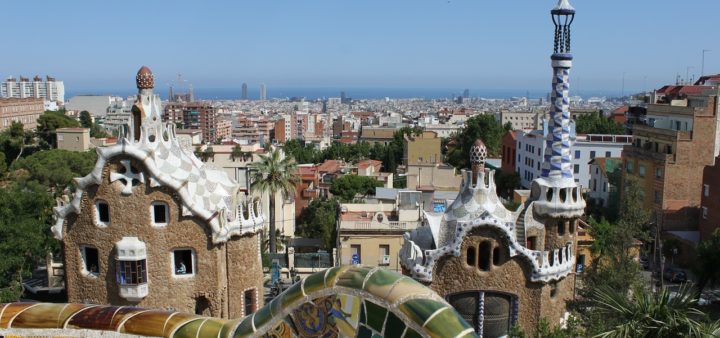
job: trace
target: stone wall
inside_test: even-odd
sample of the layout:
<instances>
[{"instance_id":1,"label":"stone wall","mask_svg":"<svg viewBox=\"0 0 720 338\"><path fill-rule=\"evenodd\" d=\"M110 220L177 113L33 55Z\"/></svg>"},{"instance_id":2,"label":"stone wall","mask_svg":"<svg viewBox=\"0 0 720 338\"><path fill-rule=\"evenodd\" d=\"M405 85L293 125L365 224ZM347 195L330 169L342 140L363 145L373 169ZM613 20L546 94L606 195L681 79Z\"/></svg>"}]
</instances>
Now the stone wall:
<instances>
[{"instance_id":1,"label":"stone wall","mask_svg":"<svg viewBox=\"0 0 720 338\"><path fill-rule=\"evenodd\" d=\"M545 314L552 315L548 319L552 325L558 325L560 317L548 311L542 312L542 305L549 296L549 285L530 282L530 263L519 257L509 258L508 245L501 238L499 233L492 229L474 229L463 243L460 257L455 257L450 255L442 258L436 263L433 273L434 278L429 287L445 298L449 295L466 291L495 291L512 295L518 298L518 324L524 331L529 333L534 332L538 322ZM469 247L478 248L483 241L489 241L493 243L493 248L500 247L501 258L498 265L493 265L492 258L489 271L483 271L476 266L468 266L467 255ZM565 306L558 306L558 311L565 312Z\"/></svg>"},{"instance_id":2,"label":"stone wall","mask_svg":"<svg viewBox=\"0 0 720 338\"><path fill-rule=\"evenodd\" d=\"M227 278L228 295L227 299L229 314L229 318L240 318L249 314L245 312L244 293L245 291L254 289L255 304L255 309L258 309L264 305L263 275L260 256L259 239L259 235L246 235L241 237L235 236L227 243Z\"/></svg>"}]
</instances>

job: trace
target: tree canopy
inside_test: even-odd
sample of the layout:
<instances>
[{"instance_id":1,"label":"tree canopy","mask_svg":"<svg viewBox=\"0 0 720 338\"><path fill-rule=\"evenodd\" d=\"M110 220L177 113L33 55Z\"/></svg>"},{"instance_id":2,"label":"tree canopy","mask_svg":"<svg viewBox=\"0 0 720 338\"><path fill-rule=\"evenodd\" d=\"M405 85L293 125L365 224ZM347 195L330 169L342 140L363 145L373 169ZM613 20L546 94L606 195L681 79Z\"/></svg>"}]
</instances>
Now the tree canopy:
<instances>
[{"instance_id":1,"label":"tree canopy","mask_svg":"<svg viewBox=\"0 0 720 338\"><path fill-rule=\"evenodd\" d=\"M341 202L351 202L355 200L355 196L359 194L364 195L375 194L375 187L380 187L384 184L373 177L354 175L346 175L334 180L330 188L330 192L334 195L340 198Z\"/></svg>"},{"instance_id":2,"label":"tree canopy","mask_svg":"<svg viewBox=\"0 0 720 338\"><path fill-rule=\"evenodd\" d=\"M81 126L79 122L66 115L60 111L47 111L37 119L37 135L40 140L41 146L46 149L57 147L56 133L56 129L61 128L76 128Z\"/></svg>"},{"instance_id":3,"label":"tree canopy","mask_svg":"<svg viewBox=\"0 0 720 338\"><path fill-rule=\"evenodd\" d=\"M456 136L458 146L452 149L448 150L447 159L448 163L458 168L467 168L469 165L469 153L472 146L477 139L481 139L485 144L487 148L489 156L499 156L501 152L502 138L506 131L502 124L495 119L494 115L487 114L483 114L472 117L466 121L465 126Z\"/></svg>"},{"instance_id":4,"label":"tree canopy","mask_svg":"<svg viewBox=\"0 0 720 338\"><path fill-rule=\"evenodd\" d=\"M302 237L320 239L323 241L324 249L331 251L335 245L336 233L336 225L339 209L339 203L334 199L314 199L301 213L297 222L296 235Z\"/></svg>"},{"instance_id":5,"label":"tree canopy","mask_svg":"<svg viewBox=\"0 0 720 338\"><path fill-rule=\"evenodd\" d=\"M19 122L12 122L9 128L0 133L0 152L4 154L3 158L5 167L9 166L17 159L30 153L25 149L32 145L33 141L33 137L32 132L24 130L23 124Z\"/></svg>"},{"instance_id":6,"label":"tree canopy","mask_svg":"<svg viewBox=\"0 0 720 338\"><path fill-rule=\"evenodd\" d=\"M577 134L625 134L625 128L623 125L605 117L601 113L597 112L591 114L579 116L575 121Z\"/></svg>"},{"instance_id":7,"label":"tree canopy","mask_svg":"<svg viewBox=\"0 0 720 338\"><path fill-rule=\"evenodd\" d=\"M0 258L0 303L17 301L22 293L21 281L23 277L27 277L41 260L58 245L56 240L50 238L51 228L53 199L43 186L35 182L19 183L13 182L0 190L0 239Z\"/></svg>"},{"instance_id":8,"label":"tree canopy","mask_svg":"<svg viewBox=\"0 0 720 338\"><path fill-rule=\"evenodd\" d=\"M56 149L49 150L41 151L20 159L13 164L11 168L13 170L24 169L28 171L29 175L28 179L36 181L59 194L67 187L71 185L73 178L78 177L82 177L91 172L97 159L96 151L78 152Z\"/></svg>"}]
</instances>

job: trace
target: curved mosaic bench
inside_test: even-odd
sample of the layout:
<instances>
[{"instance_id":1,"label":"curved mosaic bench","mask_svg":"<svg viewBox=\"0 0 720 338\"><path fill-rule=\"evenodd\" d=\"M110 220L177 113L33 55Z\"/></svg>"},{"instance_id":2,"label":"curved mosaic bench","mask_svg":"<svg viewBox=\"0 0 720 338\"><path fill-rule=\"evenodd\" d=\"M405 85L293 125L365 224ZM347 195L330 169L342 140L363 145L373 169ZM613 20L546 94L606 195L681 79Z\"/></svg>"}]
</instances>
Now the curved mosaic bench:
<instances>
[{"instance_id":1,"label":"curved mosaic bench","mask_svg":"<svg viewBox=\"0 0 720 338\"><path fill-rule=\"evenodd\" d=\"M80 304L21 303L0 304L0 335L15 335L76 336L97 335L121 337L130 335L164 337L399 337L478 337L473 330L452 307L433 291L410 278L384 269L353 266L342 266L316 273L297 283L252 315L236 320L226 320L179 313L130 307ZM89 332L84 330L99 330L105 332Z\"/></svg>"}]
</instances>

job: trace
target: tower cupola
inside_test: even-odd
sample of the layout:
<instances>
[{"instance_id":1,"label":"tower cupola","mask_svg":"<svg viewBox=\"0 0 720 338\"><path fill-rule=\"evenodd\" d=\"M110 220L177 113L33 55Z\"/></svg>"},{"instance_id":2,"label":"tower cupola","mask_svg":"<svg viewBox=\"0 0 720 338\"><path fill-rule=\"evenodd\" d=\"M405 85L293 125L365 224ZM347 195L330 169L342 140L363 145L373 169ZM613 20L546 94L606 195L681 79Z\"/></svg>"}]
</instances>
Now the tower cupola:
<instances>
[{"instance_id":1,"label":"tower cupola","mask_svg":"<svg viewBox=\"0 0 720 338\"><path fill-rule=\"evenodd\" d=\"M554 49L554 54L567 54L571 52L571 29L570 27L574 19L575 13L575 9L570 5L569 0L559 0L557 6L551 10L551 15L555 26Z\"/></svg>"}]
</instances>

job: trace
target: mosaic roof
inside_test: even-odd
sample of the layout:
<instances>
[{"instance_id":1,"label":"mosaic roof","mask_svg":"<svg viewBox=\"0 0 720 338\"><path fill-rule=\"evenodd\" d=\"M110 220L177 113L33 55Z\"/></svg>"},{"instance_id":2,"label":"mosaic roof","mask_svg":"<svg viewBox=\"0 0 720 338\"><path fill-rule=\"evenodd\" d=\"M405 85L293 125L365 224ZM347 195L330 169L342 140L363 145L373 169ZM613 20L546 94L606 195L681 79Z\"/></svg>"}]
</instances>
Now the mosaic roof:
<instances>
[{"instance_id":1,"label":"mosaic roof","mask_svg":"<svg viewBox=\"0 0 720 338\"><path fill-rule=\"evenodd\" d=\"M447 303L435 292L410 278L385 269L350 266L329 269L312 275L294 285L258 311L241 319L229 320L172 312L131 307L76 304L22 303L0 304L0 335L47 335L45 330L58 329L52 334L66 336L100 335L112 332L121 335L130 335L166 337L391 337L395 338L434 337L477 337L472 327Z\"/></svg>"},{"instance_id":2,"label":"mosaic roof","mask_svg":"<svg viewBox=\"0 0 720 338\"><path fill-rule=\"evenodd\" d=\"M141 135L134 135L134 130L127 125L121 130L117 144L96 148L98 156L96 164L92 172L84 177L75 179L76 191L70 203L55 208L56 223L52 229L56 239L62 239L63 223L69 214L81 212L81 199L88 187L101 184L103 169L110 160L117 157L130 158L143 165L140 173L127 159L120 162L124 168L121 172L110 172L110 183L119 182L124 185L122 193L128 196L134 190L133 181L140 181L154 187L164 186L176 191L182 202L183 216L196 216L207 222L211 228L214 243L226 242L231 236L261 230L263 221L257 201L244 201L244 194L239 194L239 185L222 170L209 166L201 161L191 152L184 150L177 140L174 125L170 123L163 123L160 97L143 91L150 90L142 87L133 109L139 111L142 121L139 131Z\"/></svg>"},{"instance_id":3,"label":"mosaic roof","mask_svg":"<svg viewBox=\"0 0 720 338\"><path fill-rule=\"evenodd\" d=\"M460 257L463 241L472 230L478 228L488 228L496 230L502 238L507 239L509 256L520 258L529 265L531 281L546 282L562 279L572 271L575 261L573 244L569 243L562 248L549 251L532 250L527 248L522 239L518 241L518 233L523 237L527 226L543 226L542 222L535 219L533 212L536 208L536 201L531 201L522 206L515 212L508 211L496 194L493 170L485 169L477 174L476 184L473 184L473 175L471 171L463 170L463 183L457 197L444 214L426 213L426 225L404 234L404 242L399 254L401 265L407 269L412 277L424 282L432 282L434 265L443 257L448 256Z\"/></svg>"}]
</instances>

